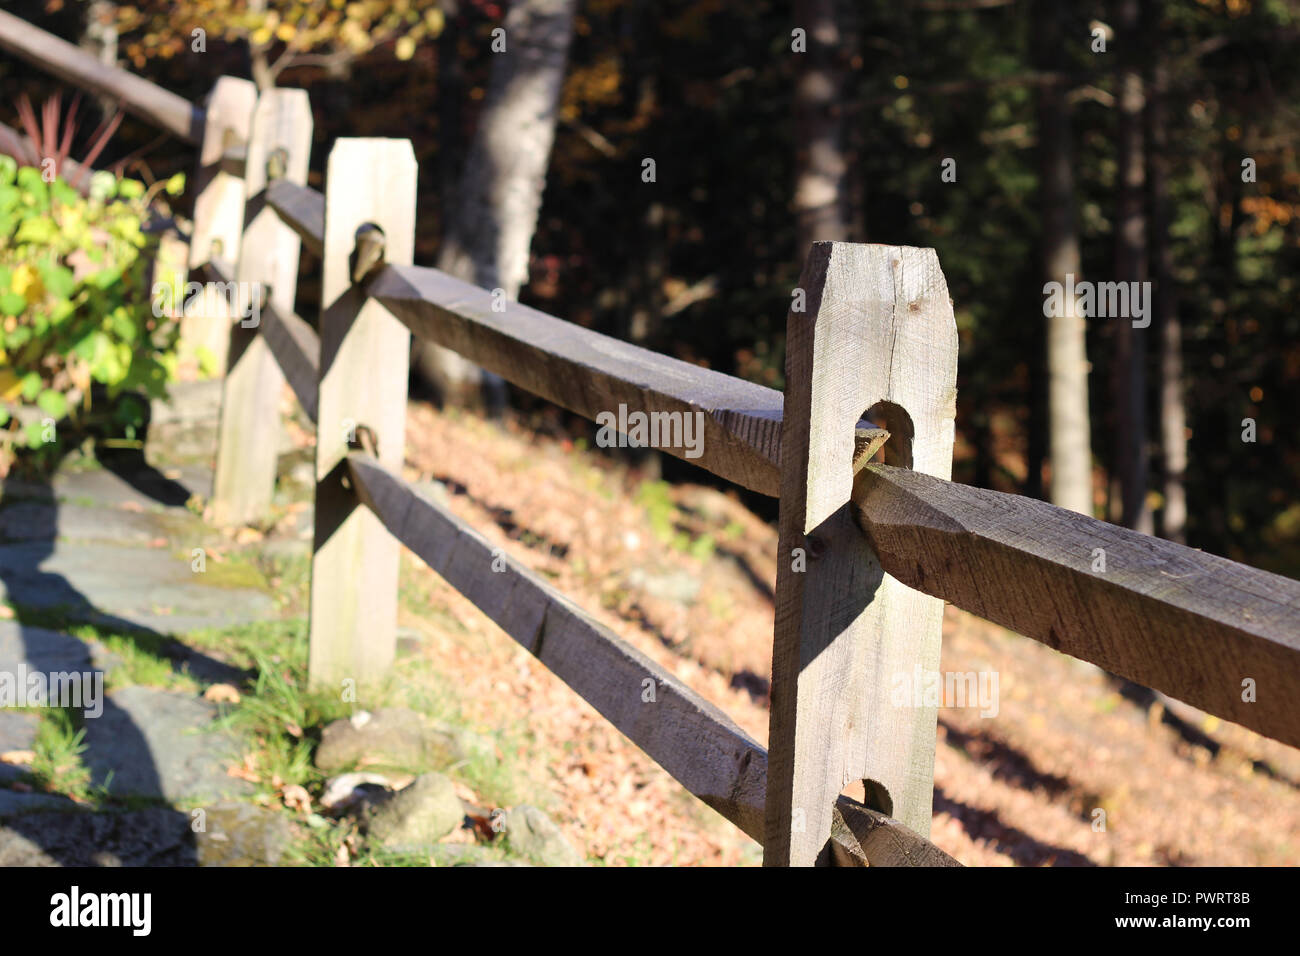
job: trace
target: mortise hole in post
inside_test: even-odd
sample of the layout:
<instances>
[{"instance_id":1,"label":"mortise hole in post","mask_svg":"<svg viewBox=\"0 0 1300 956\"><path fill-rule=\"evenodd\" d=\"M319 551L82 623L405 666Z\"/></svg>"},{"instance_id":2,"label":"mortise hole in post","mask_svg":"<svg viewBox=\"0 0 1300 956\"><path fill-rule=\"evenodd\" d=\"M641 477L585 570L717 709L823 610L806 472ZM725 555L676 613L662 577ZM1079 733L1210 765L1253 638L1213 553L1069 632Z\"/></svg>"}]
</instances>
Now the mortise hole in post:
<instances>
[{"instance_id":1,"label":"mortise hole in post","mask_svg":"<svg viewBox=\"0 0 1300 956\"><path fill-rule=\"evenodd\" d=\"M349 258L349 272L354 283L360 283L383 261L385 252L385 236L382 228L373 222L365 222L356 229L354 249Z\"/></svg>"},{"instance_id":2,"label":"mortise hole in post","mask_svg":"<svg viewBox=\"0 0 1300 956\"><path fill-rule=\"evenodd\" d=\"M893 816L893 807L892 798L884 785L877 781L870 779L865 779L858 781L852 781L841 792L841 796L845 796L887 816Z\"/></svg>"},{"instance_id":3,"label":"mortise hole in post","mask_svg":"<svg viewBox=\"0 0 1300 956\"><path fill-rule=\"evenodd\" d=\"M890 437L869 461L910 469L913 465L912 446L914 435L914 427L911 417L901 405L887 401L880 401L869 408L860 418L890 432Z\"/></svg>"}]
</instances>

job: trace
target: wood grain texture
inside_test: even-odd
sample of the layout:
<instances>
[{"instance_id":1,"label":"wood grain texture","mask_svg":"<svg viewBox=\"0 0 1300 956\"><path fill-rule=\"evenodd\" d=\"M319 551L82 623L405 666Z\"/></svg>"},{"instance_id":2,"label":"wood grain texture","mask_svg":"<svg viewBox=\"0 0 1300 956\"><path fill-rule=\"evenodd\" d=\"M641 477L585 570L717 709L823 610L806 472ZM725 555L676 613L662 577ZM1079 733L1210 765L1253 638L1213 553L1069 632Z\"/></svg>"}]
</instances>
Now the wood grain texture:
<instances>
[{"instance_id":1,"label":"wood grain texture","mask_svg":"<svg viewBox=\"0 0 1300 956\"><path fill-rule=\"evenodd\" d=\"M854 495L855 511L885 571L911 586L1054 648L1295 747L1300 743L1300 582L1026 498L956 484L884 465L870 465L864 471ZM1258 699L1244 702L1242 681L1254 679Z\"/></svg>"},{"instance_id":2,"label":"wood grain texture","mask_svg":"<svg viewBox=\"0 0 1300 956\"><path fill-rule=\"evenodd\" d=\"M382 139L339 139L331 152L327 172L325 254L323 258L320 364L317 429L315 534L311 592L309 674L312 685L336 690L344 679L364 685L378 681L390 667L395 656L399 546L367 508L357 506L356 494L344 484L349 443L364 427L377 440L379 461L398 469L403 459L410 336L406 328L351 280L351 264L358 228L370 222L383 230L387 262L410 263L414 249L417 167L410 141Z\"/></svg>"},{"instance_id":3,"label":"wood grain texture","mask_svg":"<svg viewBox=\"0 0 1300 956\"><path fill-rule=\"evenodd\" d=\"M593 420L600 412L617 412L620 405L646 412L703 412L704 431L700 457L688 458L683 447L661 449L745 487L774 496L779 493L778 470L782 393L622 342L511 301L499 313L492 310L492 293L433 269L390 265L368 287L369 294L384 304L419 337L450 348L480 366L525 389Z\"/></svg>"},{"instance_id":4,"label":"wood grain texture","mask_svg":"<svg viewBox=\"0 0 1300 956\"><path fill-rule=\"evenodd\" d=\"M260 328L281 370L310 419L315 423L317 415L320 343L317 333L304 319L293 313L282 315L275 307L274 303L268 302L263 307ZM219 259L211 259L199 272L208 281L224 284L232 281L232 266Z\"/></svg>"},{"instance_id":5,"label":"wood grain texture","mask_svg":"<svg viewBox=\"0 0 1300 956\"><path fill-rule=\"evenodd\" d=\"M356 451L348 456L348 469L361 500L395 536L573 689L693 794L760 843L764 840L767 752L726 715L574 605L538 575L497 549L463 520L367 455ZM841 796L836 805L832 839L837 865L906 866L958 866L958 862L899 822ZM655 701L643 700L648 680L655 688Z\"/></svg>"},{"instance_id":6,"label":"wood grain texture","mask_svg":"<svg viewBox=\"0 0 1300 956\"><path fill-rule=\"evenodd\" d=\"M885 574L850 511L856 454L861 455L856 424L865 412L882 401L907 411L890 421L886 454L910 461L913 468L946 478L950 475L955 412L956 332L948 291L933 250L840 243L815 243L801 279L807 310L788 315L779 548L769 747L765 865L812 865L825 858L835 801L849 781L869 779L868 793L885 793L876 806L924 837L929 834L937 711L919 701L896 704L890 695L898 675L939 668L942 604Z\"/></svg>"},{"instance_id":7,"label":"wood grain texture","mask_svg":"<svg viewBox=\"0 0 1300 956\"><path fill-rule=\"evenodd\" d=\"M322 194L302 184L277 178L267 186L267 202L280 216L283 221L298 234L304 247L319 258L324 252L325 200Z\"/></svg>"},{"instance_id":8,"label":"wood grain texture","mask_svg":"<svg viewBox=\"0 0 1300 956\"><path fill-rule=\"evenodd\" d=\"M292 312L282 313L273 302L267 302L262 309L261 333L284 376L309 419L314 423L317 419L320 343L317 333L304 319Z\"/></svg>"},{"instance_id":9,"label":"wood grain texture","mask_svg":"<svg viewBox=\"0 0 1300 956\"><path fill-rule=\"evenodd\" d=\"M204 112L182 97L124 70L102 63L91 54L7 12L0 11L0 46L76 87L120 102L125 110L190 143L200 143L204 124Z\"/></svg>"},{"instance_id":10,"label":"wood grain texture","mask_svg":"<svg viewBox=\"0 0 1300 956\"><path fill-rule=\"evenodd\" d=\"M463 520L424 495L366 454L352 453L347 462L360 498L396 537L581 696L692 793L757 840L762 840L766 755L764 749L717 708L581 610L533 571L501 552Z\"/></svg>"},{"instance_id":11,"label":"wood grain texture","mask_svg":"<svg viewBox=\"0 0 1300 956\"><path fill-rule=\"evenodd\" d=\"M292 314L295 303L300 239L265 203L268 158L279 153L287 167L286 178L305 183L312 137L312 117L307 95L303 90L273 89L263 94L256 105L247 154L245 186L249 198L236 272L238 307L229 328L228 368L224 381L211 517L219 525L238 525L256 520L268 513L274 488L280 427L279 398L285 379L266 339L260 333L261 301L273 301L281 315Z\"/></svg>"},{"instance_id":12,"label":"wood grain texture","mask_svg":"<svg viewBox=\"0 0 1300 956\"><path fill-rule=\"evenodd\" d=\"M190 188L194 196L194 215L189 254L189 269L198 270L211 259L218 258L237 264L243 234L246 193L244 179L221 169L221 160L225 149L235 144L246 147L257 102L256 86L250 81L233 77L220 77L209 95L197 168ZM206 290L197 302L189 305L181 322L180 352L182 359L195 359L205 351L210 355L216 374L223 374L227 366L229 343L229 328L232 312L227 301L212 290Z\"/></svg>"},{"instance_id":13,"label":"wood grain texture","mask_svg":"<svg viewBox=\"0 0 1300 956\"><path fill-rule=\"evenodd\" d=\"M893 818L870 809L847 797L841 796L836 802L833 812L832 831L826 863L833 866L918 867L960 867L961 863Z\"/></svg>"}]
</instances>

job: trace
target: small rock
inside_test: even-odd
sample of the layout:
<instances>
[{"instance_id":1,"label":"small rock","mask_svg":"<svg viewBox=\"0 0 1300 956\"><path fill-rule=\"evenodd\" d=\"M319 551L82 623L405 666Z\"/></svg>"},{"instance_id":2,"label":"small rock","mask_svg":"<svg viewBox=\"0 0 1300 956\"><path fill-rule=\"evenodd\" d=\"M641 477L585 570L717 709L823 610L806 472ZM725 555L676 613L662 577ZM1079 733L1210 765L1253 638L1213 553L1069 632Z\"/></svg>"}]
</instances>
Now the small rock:
<instances>
[{"instance_id":1,"label":"small rock","mask_svg":"<svg viewBox=\"0 0 1300 956\"><path fill-rule=\"evenodd\" d=\"M464 817L463 808L450 779L438 773L428 773L420 776L409 786L393 795L370 811L367 828L370 839L391 850L417 851L429 847L462 825Z\"/></svg>"},{"instance_id":2,"label":"small rock","mask_svg":"<svg viewBox=\"0 0 1300 956\"><path fill-rule=\"evenodd\" d=\"M504 831L510 848L544 866L580 866L585 864L584 858L573 846L554 821L538 808L526 805L512 809L506 814Z\"/></svg>"},{"instance_id":3,"label":"small rock","mask_svg":"<svg viewBox=\"0 0 1300 956\"><path fill-rule=\"evenodd\" d=\"M389 778L377 773L352 772L328 779L324 792L318 801L321 807L333 813L340 813L352 806L388 792L391 786Z\"/></svg>"},{"instance_id":4,"label":"small rock","mask_svg":"<svg viewBox=\"0 0 1300 956\"><path fill-rule=\"evenodd\" d=\"M195 832L199 865L228 867L249 866L273 866L279 863L292 837L292 829L288 820L280 813L248 804L232 802L215 806L205 810L202 831Z\"/></svg>"},{"instance_id":5,"label":"small rock","mask_svg":"<svg viewBox=\"0 0 1300 956\"><path fill-rule=\"evenodd\" d=\"M334 721L324 729L315 759L317 768L327 772L347 769L358 765L420 769L443 769L467 758L489 756L493 751L490 742L464 729L430 722L420 713L401 708L389 708Z\"/></svg>"},{"instance_id":6,"label":"small rock","mask_svg":"<svg viewBox=\"0 0 1300 956\"><path fill-rule=\"evenodd\" d=\"M189 817L184 813L162 808L124 813L54 812L27 813L10 817L0 824L0 867L31 866L192 866L198 863Z\"/></svg>"}]
</instances>

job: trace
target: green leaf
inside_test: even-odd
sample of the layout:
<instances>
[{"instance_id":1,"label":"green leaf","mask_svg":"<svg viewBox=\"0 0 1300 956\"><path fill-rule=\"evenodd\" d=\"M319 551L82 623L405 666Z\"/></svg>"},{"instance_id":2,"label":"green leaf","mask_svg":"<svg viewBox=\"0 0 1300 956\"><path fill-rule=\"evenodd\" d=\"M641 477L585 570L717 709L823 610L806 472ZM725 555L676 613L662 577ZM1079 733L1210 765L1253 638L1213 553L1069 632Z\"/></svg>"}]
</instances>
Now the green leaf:
<instances>
[{"instance_id":1,"label":"green leaf","mask_svg":"<svg viewBox=\"0 0 1300 956\"><path fill-rule=\"evenodd\" d=\"M113 311L109 318L112 331L121 339L126 342L134 342L140 331L125 307L119 307Z\"/></svg>"},{"instance_id":2,"label":"green leaf","mask_svg":"<svg viewBox=\"0 0 1300 956\"><path fill-rule=\"evenodd\" d=\"M58 229L53 220L47 217L42 216L26 219L19 228L15 236L15 241L42 245L50 243L58 234Z\"/></svg>"},{"instance_id":3,"label":"green leaf","mask_svg":"<svg viewBox=\"0 0 1300 956\"><path fill-rule=\"evenodd\" d=\"M60 205L69 206L78 205L81 201L81 196L61 178L51 184L51 194L54 201Z\"/></svg>"},{"instance_id":4,"label":"green leaf","mask_svg":"<svg viewBox=\"0 0 1300 956\"><path fill-rule=\"evenodd\" d=\"M75 313L75 305L70 301L64 299L56 303L51 311L50 318L52 326L59 326Z\"/></svg>"},{"instance_id":5,"label":"green leaf","mask_svg":"<svg viewBox=\"0 0 1300 956\"><path fill-rule=\"evenodd\" d=\"M25 430L28 446L33 449L38 448L45 444L44 437L44 422L37 420L33 420L28 423Z\"/></svg>"},{"instance_id":6,"label":"green leaf","mask_svg":"<svg viewBox=\"0 0 1300 956\"><path fill-rule=\"evenodd\" d=\"M43 383L39 374L35 372L28 372L22 379L22 393L25 400L30 401L34 399L41 390Z\"/></svg>"},{"instance_id":7,"label":"green leaf","mask_svg":"<svg viewBox=\"0 0 1300 956\"><path fill-rule=\"evenodd\" d=\"M100 289L106 289L121 281L122 276L122 272L121 268L107 268L87 276L84 281L88 284Z\"/></svg>"},{"instance_id":8,"label":"green leaf","mask_svg":"<svg viewBox=\"0 0 1300 956\"><path fill-rule=\"evenodd\" d=\"M123 179L118 186L118 192L121 197L128 199L137 199L143 196L145 192L145 186L140 182L135 180Z\"/></svg>"},{"instance_id":9,"label":"green leaf","mask_svg":"<svg viewBox=\"0 0 1300 956\"><path fill-rule=\"evenodd\" d=\"M40 171L33 167L24 166L17 171L17 183L27 202L39 211L43 212L49 207L48 185L44 182Z\"/></svg>"},{"instance_id":10,"label":"green leaf","mask_svg":"<svg viewBox=\"0 0 1300 956\"><path fill-rule=\"evenodd\" d=\"M7 316L18 316L22 314L26 307L27 302L25 296L12 291L0 293L0 313Z\"/></svg>"},{"instance_id":11,"label":"green leaf","mask_svg":"<svg viewBox=\"0 0 1300 956\"><path fill-rule=\"evenodd\" d=\"M165 191L172 196L178 196L183 192L186 178L184 173L176 173L166 182Z\"/></svg>"},{"instance_id":12,"label":"green leaf","mask_svg":"<svg viewBox=\"0 0 1300 956\"><path fill-rule=\"evenodd\" d=\"M57 420L65 416L67 408L67 400L64 394L52 389L46 389L41 392L36 401L37 405L51 417Z\"/></svg>"},{"instance_id":13,"label":"green leaf","mask_svg":"<svg viewBox=\"0 0 1300 956\"><path fill-rule=\"evenodd\" d=\"M12 157L5 155L0 155L0 184L6 185L14 182L18 167L16 162Z\"/></svg>"},{"instance_id":14,"label":"green leaf","mask_svg":"<svg viewBox=\"0 0 1300 956\"><path fill-rule=\"evenodd\" d=\"M60 299L67 299L73 294L76 284L72 270L53 261L46 261L38 264L37 268L48 293Z\"/></svg>"}]
</instances>

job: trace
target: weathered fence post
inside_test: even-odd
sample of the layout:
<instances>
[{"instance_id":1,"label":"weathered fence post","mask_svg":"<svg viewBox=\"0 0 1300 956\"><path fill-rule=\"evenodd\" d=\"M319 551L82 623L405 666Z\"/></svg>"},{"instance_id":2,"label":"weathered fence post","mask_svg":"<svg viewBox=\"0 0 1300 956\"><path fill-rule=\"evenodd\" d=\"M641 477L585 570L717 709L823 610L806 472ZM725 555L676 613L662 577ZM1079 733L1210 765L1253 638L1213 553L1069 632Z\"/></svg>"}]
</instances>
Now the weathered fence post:
<instances>
[{"instance_id":1,"label":"weathered fence post","mask_svg":"<svg viewBox=\"0 0 1300 956\"><path fill-rule=\"evenodd\" d=\"M223 167L222 157L228 149L244 149L248 144L257 97L255 84L245 79L226 76L219 78L208 98L198 166L192 187L195 195L188 267L194 271L214 257L235 265L243 228L245 201L244 177ZM230 313L228 302L206 289L201 299L188 310L181 323L181 358L197 359L201 350L208 352L218 375L225 371Z\"/></svg>"},{"instance_id":2,"label":"weathered fence post","mask_svg":"<svg viewBox=\"0 0 1300 956\"><path fill-rule=\"evenodd\" d=\"M391 665L395 654L399 545L370 510L360 505L346 478L346 456L364 427L372 439L380 462L400 472L403 460L410 332L352 279L358 229L368 224L382 229L384 260L392 265L413 263L417 167L410 141L381 139L339 139L331 152L327 172L316 464L315 534L311 592L309 673L312 686L338 688L346 680L361 686L379 679Z\"/></svg>"},{"instance_id":3,"label":"weathered fence post","mask_svg":"<svg viewBox=\"0 0 1300 956\"><path fill-rule=\"evenodd\" d=\"M796 297L788 317L785 397L781 453L780 537L773 658L764 865L810 865L825 861L834 801L851 781L864 781L867 803L928 838L930 824L937 708L913 697L916 674L939 669L943 603L884 574L849 505L855 476L855 424L874 408L871 418L890 430L885 461L949 479L954 433L957 339L952 307L935 252L930 249L820 242L810 252Z\"/></svg>"},{"instance_id":4,"label":"weathered fence post","mask_svg":"<svg viewBox=\"0 0 1300 956\"><path fill-rule=\"evenodd\" d=\"M269 300L286 315L294 310L301 239L265 202L265 188L272 175L305 185L313 127L307 93L294 89L272 89L259 97L246 156L245 173L248 202L235 276L238 313L229 324L228 368L223 386L219 440L211 515L214 522L224 525L242 524L266 515L273 493L280 429L279 402L284 376L258 329L261 302Z\"/></svg>"}]
</instances>

